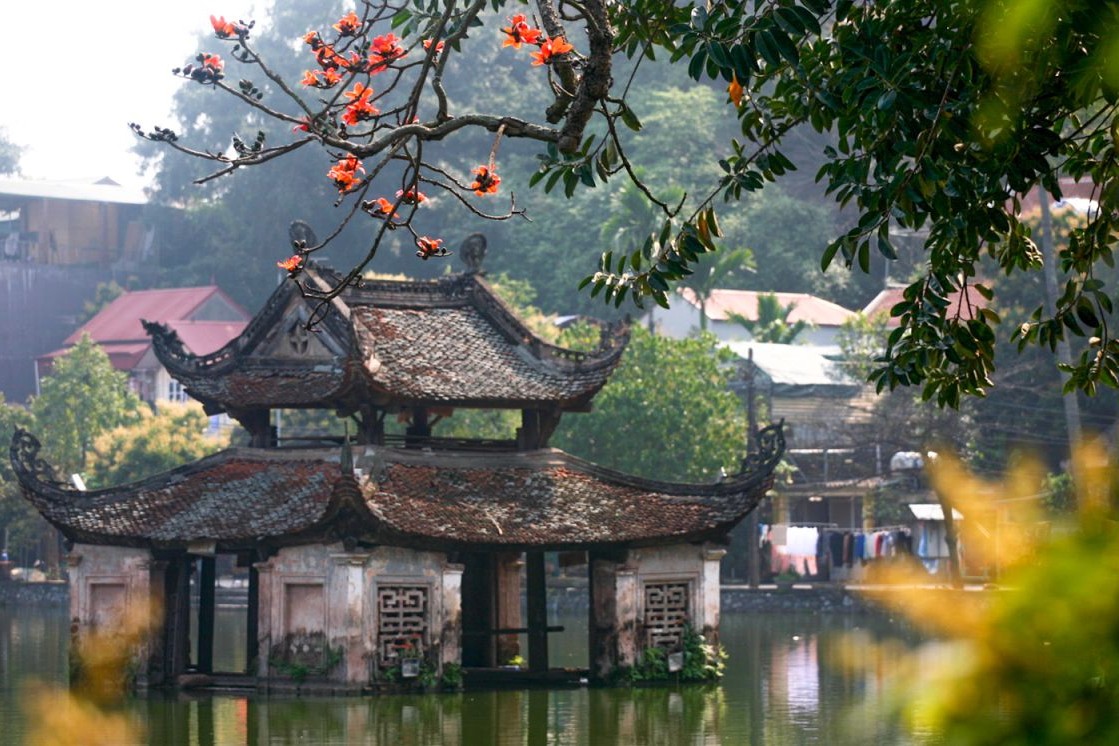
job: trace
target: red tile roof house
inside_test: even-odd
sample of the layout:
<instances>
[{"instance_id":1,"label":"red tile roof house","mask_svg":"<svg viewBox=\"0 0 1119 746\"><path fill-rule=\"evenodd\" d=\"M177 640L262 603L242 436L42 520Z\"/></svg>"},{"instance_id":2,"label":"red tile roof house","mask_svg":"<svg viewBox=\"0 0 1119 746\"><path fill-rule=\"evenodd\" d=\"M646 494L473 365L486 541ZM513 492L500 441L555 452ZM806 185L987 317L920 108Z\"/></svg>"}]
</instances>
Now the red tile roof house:
<instances>
[{"instance_id":1,"label":"red tile roof house","mask_svg":"<svg viewBox=\"0 0 1119 746\"><path fill-rule=\"evenodd\" d=\"M127 292L115 299L65 340L63 347L37 359L37 372L39 376L48 374L53 361L88 334L109 356L115 369L129 373L129 386L144 401L153 404L163 401L185 401L187 396L178 381L169 374L154 353L152 341L143 327L143 321L164 323L176 332L186 348L195 354L206 355L218 350L242 332L251 315L218 287L212 285L203 287L157 289Z\"/></svg>"},{"instance_id":2,"label":"red tile roof house","mask_svg":"<svg viewBox=\"0 0 1119 746\"><path fill-rule=\"evenodd\" d=\"M757 319L758 299L759 295L775 295L783 307L793 306L788 320L793 323L803 320L810 325L797 338L797 343L829 348L837 344L836 340L841 325L856 313L837 304L809 294L795 293L715 289L704 305L708 330L724 341L742 341L751 339L748 330L732 318L733 313L752 320ZM669 309L655 308L652 312L654 327L663 335L675 338L682 338L696 333L700 330L701 303L694 291L683 287L672 299Z\"/></svg>"},{"instance_id":3,"label":"red tile roof house","mask_svg":"<svg viewBox=\"0 0 1119 746\"><path fill-rule=\"evenodd\" d=\"M766 495L785 444L780 424L765 429L737 473L704 485L646 480L586 462L547 446L561 415L586 411L621 359L629 335L628 324L603 325L599 348L587 353L558 348L533 335L474 270L430 281L371 280L344 289L309 333L306 320L321 311L290 282L282 284L239 336L211 355L192 354L170 324L148 324L159 359L210 412L226 412L249 431L252 442L132 484L79 493L56 481L32 433L17 431L11 446L12 462L24 495L68 541L71 615L78 638L152 603L162 619L151 641L133 653L138 685L186 685L199 679L265 690L362 694L400 685L421 665L436 677L462 669L467 684L590 679L609 681L644 658L648 647L680 653L689 628L717 642L720 616L719 566L731 530ZM586 570L589 648L586 669L550 668L546 556ZM249 577L244 671L214 672L215 562L233 556ZM300 447L287 445L270 426L272 409L299 408L336 412L355 427L355 436ZM459 409L518 410L520 426L504 440L440 437L440 423ZM336 286L342 276L310 263L300 278L316 287ZM527 670L504 670L520 654L527 653ZM403 434L386 429L386 421L408 423Z\"/></svg>"},{"instance_id":4,"label":"red tile roof house","mask_svg":"<svg viewBox=\"0 0 1119 746\"><path fill-rule=\"evenodd\" d=\"M898 328L901 319L890 315L892 308L904 299L905 286L897 286L891 285L878 293L864 308L862 313L869 318L883 314L887 315L887 328L892 329ZM967 294L955 290L948 296L949 304L945 312L947 318L953 318L970 319L975 318L979 310L986 307L987 301L976 291L969 286Z\"/></svg>"}]
</instances>

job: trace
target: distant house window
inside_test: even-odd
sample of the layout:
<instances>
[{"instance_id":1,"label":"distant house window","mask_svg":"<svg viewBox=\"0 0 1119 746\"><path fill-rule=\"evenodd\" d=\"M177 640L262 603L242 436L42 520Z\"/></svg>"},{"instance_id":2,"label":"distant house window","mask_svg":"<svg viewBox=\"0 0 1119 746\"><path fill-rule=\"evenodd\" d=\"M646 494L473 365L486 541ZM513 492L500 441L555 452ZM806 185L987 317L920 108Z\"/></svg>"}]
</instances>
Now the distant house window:
<instances>
[{"instance_id":1,"label":"distant house window","mask_svg":"<svg viewBox=\"0 0 1119 746\"><path fill-rule=\"evenodd\" d=\"M168 386L168 392L167 399L174 402L185 402L188 400L188 396L185 391L180 382L174 379L170 379Z\"/></svg>"}]
</instances>

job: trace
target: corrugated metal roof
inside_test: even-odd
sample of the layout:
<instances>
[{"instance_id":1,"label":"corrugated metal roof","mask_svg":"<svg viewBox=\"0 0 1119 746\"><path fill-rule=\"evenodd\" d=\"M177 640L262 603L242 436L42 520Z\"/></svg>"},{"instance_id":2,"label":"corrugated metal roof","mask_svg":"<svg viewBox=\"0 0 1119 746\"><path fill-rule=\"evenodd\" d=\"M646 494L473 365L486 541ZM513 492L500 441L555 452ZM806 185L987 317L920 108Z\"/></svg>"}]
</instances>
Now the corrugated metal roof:
<instances>
[{"instance_id":1,"label":"corrugated metal roof","mask_svg":"<svg viewBox=\"0 0 1119 746\"><path fill-rule=\"evenodd\" d=\"M774 295L783 307L793 306L788 318L790 322L804 321L819 327L837 327L855 314L855 312L813 295L798 293L715 289L706 303L706 314L709 319L717 321L729 320L732 313L753 320L757 320L758 298L762 295ZM699 303L695 292L689 288L681 288L680 295L685 301L698 308Z\"/></svg>"},{"instance_id":2,"label":"corrugated metal roof","mask_svg":"<svg viewBox=\"0 0 1119 746\"><path fill-rule=\"evenodd\" d=\"M94 182L86 181L40 181L32 180L0 179L0 197L13 197L36 198L142 205L149 201L142 191L121 186L110 179L106 178Z\"/></svg>"},{"instance_id":3,"label":"corrugated metal roof","mask_svg":"<svg viewBox=\"0 0 1119 746\"><path fill-rule=\"evenodd\" d=\"M776 385L801 386L830 386L859 387L859 383L845 373L838 363L825 357L818 348L809 346L743 341L732 341L721 344L744 360L748 358L752 349L754 363Z\"/></svg>"}]
</instances>

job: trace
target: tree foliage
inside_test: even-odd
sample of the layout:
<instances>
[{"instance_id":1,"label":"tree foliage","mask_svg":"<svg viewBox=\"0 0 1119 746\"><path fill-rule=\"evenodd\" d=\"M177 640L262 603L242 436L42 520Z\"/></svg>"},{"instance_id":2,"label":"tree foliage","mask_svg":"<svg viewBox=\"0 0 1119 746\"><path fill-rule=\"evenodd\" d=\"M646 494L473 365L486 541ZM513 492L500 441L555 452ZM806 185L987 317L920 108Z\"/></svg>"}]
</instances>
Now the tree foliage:
<instances>
[{"instance_id":1,"label":"tree foliage","mask_svg":"<svg viewBox=\"0 0 1119 746\"><path fill-rule=\"evenodd\" d=\"M0 536L7 535L7 545L0 548L9 550L14 557L16 548L32 546L36 542L47 524L23 497L11 467L9 458L0 459ZM0 442L10 444L16 428L28 429L32 424L32 416L26 409L5 402L0 392Z\"/></svg>"},{"instance_id":2,"label":"tree foliage","mask_svg":"<svg viewBox=\"0 0 1119 746\"><path fill-rule=\"evenodd\" d=\"M749 318L733 312L729 316L730 320L746 329L754 340L765 343L792 344L800 334L809 328L809 323L804 320L790 321L790 316L795 309L795 301L783 306L775 293L760 293L757 298L757 318Z\"/></svg>"},{"instance_id":3,"label":"tree foliage","mask_svg":"<svg viewBox=\"0 0 1119 746\"><path fill-rule=\"evenodd\" d=\"M446 252L441 239L425 232L419 192L424 187L476 218L508 219L522 212L513 198L490 209L502 142L517 138L540 143L538 168L530 183L571 196L618 178L629 179L662 214L662 226L624 252L606 251L584 285L617 307L626 301L667 303L670 285L688 276L721 234L714 207L720 199L736 201L796 172L792 146L807 128L826 136L817 177L854 219L823 249L822 266L838 261L869 272L873 253L894 260L893 228L923 234L928 263L894 311L902 325L889 337L885 361L873 374L880 388L919 384L925 397L956 406L964 394L981 394L991 386L997 313L986 308L971 316L949 316L948 296L968 286L987 296L993 292L978 268L986 255L1004 272L1034 272L1039 266L1037 247L1017 214L1021 196L1038 185L1059 196L1061 174L1093 180L1101 208L1061 255L1065 286L1052 314L1039 309L1014 332L1021 343L1051 346L1068 333L1094 340L1068 370L1068 386L1093 391L1098 384L1119 385L1119 343L1109 330L1110 295L1096 275L1099 262L1110 262L1119 191L1113 184L1119 9L1086 0L1039 3L1004 0L922 0L912 3L791 0L765 4L716 1L694 7L656 0L614 4L593 0L568 7L540 0L530 9L494 0L495 15L485 15L486 2L376 0L358 4L360 13L330 27L310 14L305 88L269 65L251 25L215 19L215 30L238 66L235 84L212 50L203 53L179 74L239 100L256 135L236 136L230 146L191 146L169 129L136 130L147 137L213 162L221 175L321 148L335 164L329 177L341 215L365 220L366 251L344 281L354 282L382 245L403 240L425 259ZM641 179L639 166L664 157L664 148L642 146L633 76L614 68L616 56L638 65L661 54L682 65L694 80L721 80L738 120L739 133L687 168L712 180L681 203L670 204ZM447 82L451 70L487 57L502 39L532 49L549 94L511 109L487 108L487 100L458 101ZM323 248L322 243L298 246L288 265L295 279L306 256ZM452 142L469 143L474 167L453 156ZM264 129L267 122L299 131L286 139ZM304 293L324 300L339 290L304 286ZM478 147L479 132L493 138L488 153Z\"/></svg>"},{"instance_id":4,"label":"tree foliage","mask_svg":"<svg viewBox=\"0 0 1119 746\"><path fill-rule=\"evenodd\" d=\"M670 480L710 481L718 478L721 468L733 473L746 452L746 423L740 400L728 389L729 361L717 350L715 338L709 334L682 340L668 339L635 327L622 363L596 398L592 413L564 417L552 440L555 445L573 454L600 464L650 478Z\"/></svg>"},{"instance_id":5,"label":"tree foliage","mask_svg":"<svg viewBox=\"0 0 1119 746\"><path fill-rule=\"evenodd\" d=\"M10 140L5 128L0 127L0 174L11 175L19 173L20 167L20 159L22 154L23 148Z\"/></svg>"},{"instance_id":6,"label":"tree foliage","mask_svg":"<svg viewBox=\"0 0 1119 746\"><path fill-rule=\"evenodd\" d=\"M31 409L47 459L64 474L79 473L86 469L87 459L97 437L104 432L121 425L136 422L143 403L127 389L127 375L115 370L106 353L85 334L66 355L56 358L51 374L42 379L40 395L32 399Z\"/></svg>"},{"instance_id":7,"label":"tree foliage","mask_svg":"<svg viewBox=\"0 0 1119 746\"><path fill-rule=\"evenodd\" d=\"M167 402L161 404L157 412L142 408L139 420L100 433L94 441L88 464L89 487L102 488L139 480L197 460L228 445L228 433L207 435L209 420L198 403L180 404Z\"/></svg>"}]
</instances>

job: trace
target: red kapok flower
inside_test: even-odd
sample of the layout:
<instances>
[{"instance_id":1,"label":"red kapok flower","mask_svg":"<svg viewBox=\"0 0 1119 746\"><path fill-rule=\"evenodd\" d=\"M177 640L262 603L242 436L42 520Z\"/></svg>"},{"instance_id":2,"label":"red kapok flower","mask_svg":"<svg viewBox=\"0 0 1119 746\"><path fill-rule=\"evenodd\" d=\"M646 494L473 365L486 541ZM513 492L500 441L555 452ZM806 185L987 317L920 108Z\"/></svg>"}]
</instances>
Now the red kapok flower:
<instances>
[{"instance_id":1,"label":"red kapok flower","mask_svg":"<svg viewBox=\"0 0 1119 746\"><path fill-rule=\"evenodd\" d=\"M355 126L361 122L370 120L375 118L380 114L380 110L366 100L361 100L347 106L344 111L341 118L344 123L349 126Z\"/></svg>"},{"instance_id":2,"label":"red kapok flower","mask_svg":"<svg viewBox=\"0 0 1119 746\"><path fill-rule=\"evenodd\" d=\"M223 17L216 17L210 14L210 20L216 36L224 39L239 35L239 29L238 25L227 21Z\"/></svg>"},{"instance_id":3,"label":"red kapok flower","mask_svg":"<svg viewBox=\"0 0 1119 746\"><path fill-rule=\"evenodd\" d=\"M395 194L400 199L402 203L410 205L417 205L427 200L426 195L414 189L409 189L407 190L400 190Z\"/></svg>"},{"instance_id":4,"label":"red kapok flower","mask_svg":"<svg viewBox=\"0 0 1119 746\"><path fill-rule=\"evenodd\" d=\"M202 66L216 72L221 72L224 67L224 63L219 55L203 54L201 62Z\"/></svg>"},{"instance_id":5,"label":"red kapok flower","mask_svg":"<svg viewBox=\"0 0 1119 746\"><path fill-rule=\"evenodd\" d=\"M375 90L358 81L351 90L345 92L343 96L352 102L367 101L373 94Z\"/></svg>"},{"instance_id":6,"label":"red kapok flower","mask_svg":"<svg viewBox=\"0 0 1119 746\"><path fill-rule=\"evenodd\" d=\"M310 132L310 119L306 116L300 117L299 123L292 128L292 132Z\"/></svg>"},{"instance_id":7,"label":"red kapok flower","mask_svg":"<svg viewBox=\"0 0 1119 746\"><path fill-rule=\"evenodd\" d=\"M350 153L329 170L328 176L342 194L349 191L361 182L358 173L364 173L364 169L359 159Z\"/></svg>"},{"instance_id":8,"label":"red kapok flower","mask_svg":"<svg viewBox=\"0 0 1119 746\"><path fill-rule=\"evenodd\" d=\"M447 256L448 252L442 245L443 239L430 238L426 236L421 236L416 239L416 244L418 248L417 256L426 261L428 259L434 256Z\"/></svg>"},{"instance_id":9,"label":"red kapok flower","mask_svg":"<svg viewBox=\"0 0 1119 746\"><path fill-rule=\"evenodd\" d=\"M346 59L337 53L332 45L327 44L323 44L315 50L316 59L318 63L323 69L340 67L346 65Z\"/></svg>"},{"instance_id":10,"label":"red kapok flower","mask_svg":"<svg viewBox=\"0 0 1119 746\"><path fill-rule=\"evenodd\" d=\"M399 44L400 40L395 34L389 33L372 39L366 69L366 73L375 74L383 71L394 60L404 56L406 52Z\"/></svg>"},{"instance_id":11,"label":"red kapok flower","mask_svg":"<svg viewBox=\"0 0 1119 746\"><path fill-rule=\"evenodd\" d=\"M302 269L304 260L303 256L298 254L292 256L286 260L277 262L277 266L289 273L289 276L293 277L299 273Z\"/></svg>"},{"instance_id":12,"label":"red kapok flower","mask_svg":"<svg viewBox=\"0 0 1119 746\"><path fill-rule=\"evenodd\" d=\"M541 30L529 26L526 18L522 13L510 17L509 26L500 29L506 36L503 47L510 46L518 50L523 43L532 44L537 44L542 34Z\"/></svg>"},{"instance_id":13,"label":"red kapok flower","mask_svg":"<svg viewBox=\"0 0 1119 746\"><path fill-rule=\"evenodd\" d=\"M371 42L371 51L381 57L390 59L404 55L405 50L399 46L400 39L393 33L387 34L375 37Z\"/></svg>"},{"instance_id":14,"label":"red kapok flower","mask_svg":"<svg viewBox=\"0 0 1119 746\"><path fill-rule=\"evenodd\" d=\"M740 107L744 94L744 90L742 85L737 80L736 76L732 76L732 79L727 89L728 93L730 99L736 107Z\"/></svg>"},{"instance_id":15,"label":"red kapok flower","mask_svg":"<svg viewBox=\"0 0 1119 746\"><path fill-rule=\"evenodd\" d=\"M366 201L362 203L362 209L375 217L382 217L387 220L391 220L396 214L393 203L382 197L375 200Z\"/></svg>"},{"instance_id":16,"label":"red kapok flower","mask_svg":"<svg viewBox=\"0 0 1119 746\"><path fill-rule=\"evenodd\" d=\"M343 16L336 24L333 24L333 28L338 31L341 36L354 36L358 34L362 26L361 20L354 11L350 11L347 15Z\"/></svg>"},{"instance_id":17,"label":"red kapok flower","mask_svg":"<svg viewBox=\"0 0 1119 746\"><path fill-rule=\"evenodd\" d=\"M316 49L323 44L318 31L313 30L307 32L302 38L303 42L309 45L314 49Z\"/></svg>"},{"instance_id":18,"label":"red kapok flower","mask_svg":"<svg viewBox=\"0 0 1119 746\"><path fill-rule=\"evenodd\" d=\"M537 52L532 53L533 62L532 64L537 66L549 64L555 56L567 53L573 51L574 47L567 42L563 37L557 37L554 39L545 39Z\"/></svg>"},{"instance_id":19,"label":"red kapok flower","mask_svg":"<svg viewBox=\"0 0 1119 746\"><path fill-rule=\"evenodd\" d=\"M441 54L445 46L445 42L441 40L435 44L435 51L436 55ZM423 48L426 50L430 50L432 46L433 39L424 39L422 42Z\"/></svg>"},{"instance_id":20,"label":"red kapok flower","mask_svg":"<svg viewBox=\"0 0 1119 746\"><path fill-rule=\"evenodd\" d=\"M344 96L352 102L346 108L341 119L348 125L353 126L360 122L375 118L381 112L369 100L375 91L362 83L358 82L350 91L345 92Z\"/></svg>"},{"instance_id":21,"label":"red kapok flower","mask_svg":"<svg viewBox=\"0 0 1119 746\"><path fill-rule=\"evenodd\" d=\"M478 167L473 171L475 178L469 187L476 195L481 196L488 194L496 193L501 180L499 176L487 166L483 165Z\"/></svg>"}]
</instances>

